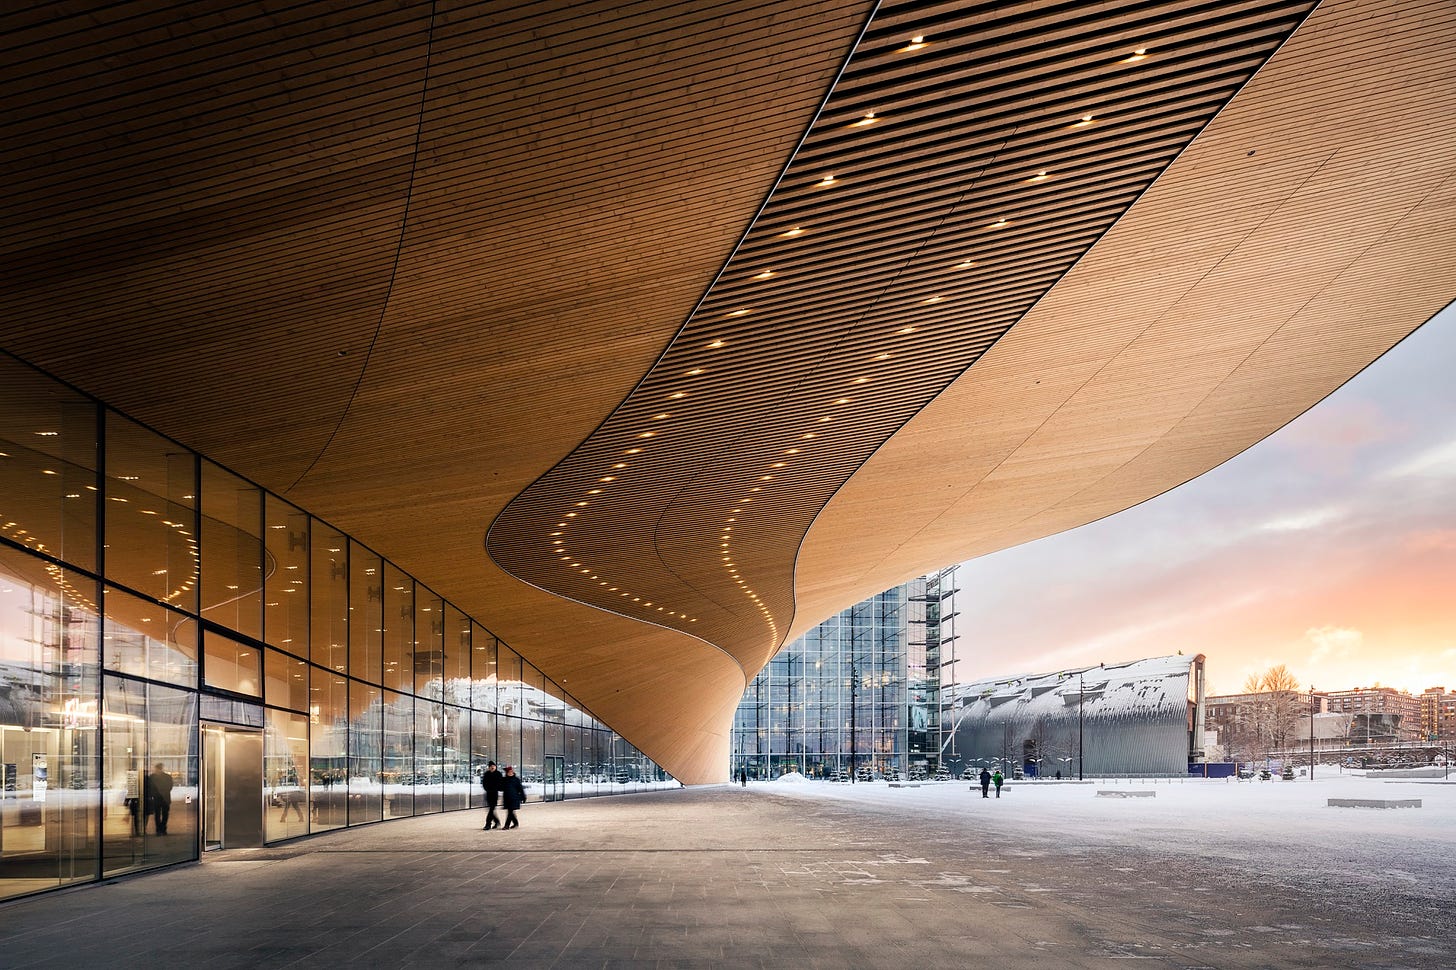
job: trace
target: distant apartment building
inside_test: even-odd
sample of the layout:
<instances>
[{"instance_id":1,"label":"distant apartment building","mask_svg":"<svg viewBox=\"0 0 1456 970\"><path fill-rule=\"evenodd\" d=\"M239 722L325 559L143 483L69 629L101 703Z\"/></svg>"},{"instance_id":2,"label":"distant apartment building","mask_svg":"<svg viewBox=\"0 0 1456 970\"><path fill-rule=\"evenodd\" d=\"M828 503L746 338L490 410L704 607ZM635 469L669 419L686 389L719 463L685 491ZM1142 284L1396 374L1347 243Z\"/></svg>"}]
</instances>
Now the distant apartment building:
<instances>
[{"instance_id":1,"label":"distant apartment building","mask_svg":"<svg viewBox=\"0 0 1456 970\"><path fill-rule=\"evenodd\" d=\"M1349 738L1352 743L1374 743L1423 740L1426 736L1423 726L1422 707L1424 701L1419 697L1391 687L1374 687L1328 692L1329 712L1351 715Z\"/></svg>"},{"instance_id":2,"label":"distant apartment building","mask_svg":"<svg viewBox=\"0 0 1456 970\"><path fill-rule=\"evenodd\" d=\"M1288 746L1298 737L1309 738L1307 723L1311 713L1322 715L1328 711L1328 695L1320 692L1270 691L1224 695L1213 695L1206 698L1207 729L1216 734L1218 753L1221 757L1236 760L1251 760Z\"/></svg>"},{"instance_id":3,"label":"distant apartment building","mask_svg":"<svg viewBox=\"0 0 1456 970\"><path fill-rule=\"evenodd\" d=\"M1456 693L1447 692L1444 686L1429 688L1419 696L1421 719L1421 729L1426 739L1449 739L1456 738Z\"/></svg>"}]
</instances>

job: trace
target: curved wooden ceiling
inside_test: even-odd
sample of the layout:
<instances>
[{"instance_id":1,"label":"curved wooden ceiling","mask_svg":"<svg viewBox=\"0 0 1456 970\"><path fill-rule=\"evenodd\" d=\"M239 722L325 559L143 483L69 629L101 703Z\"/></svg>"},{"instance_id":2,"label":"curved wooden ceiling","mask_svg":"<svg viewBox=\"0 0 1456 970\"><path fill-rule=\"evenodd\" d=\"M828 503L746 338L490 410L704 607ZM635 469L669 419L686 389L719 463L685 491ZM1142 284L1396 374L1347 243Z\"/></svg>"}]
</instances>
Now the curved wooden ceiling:
<instances>
[{"instance_id":1,"label":"curved wooden ceiling","mask_svg":"<svg viewBox=\"0 0 1456 970\"><path fill-rule=\"evenodd\" d=\"M1073 526L1155 495L1248 446L1333 389L1452 297L1453 63L1456 12L1446 0L1324 2L1281 48L1307 3L967 4L849 3L334 3L249 7L201 2L45 5L6 15L5 130L0 162L7 183L0 344L304 506L376 548L490 627L665 767L689 783L723 776L729 719L746 678L782 641L836 609L927 568Z\"/></svg>"}]
</instances>

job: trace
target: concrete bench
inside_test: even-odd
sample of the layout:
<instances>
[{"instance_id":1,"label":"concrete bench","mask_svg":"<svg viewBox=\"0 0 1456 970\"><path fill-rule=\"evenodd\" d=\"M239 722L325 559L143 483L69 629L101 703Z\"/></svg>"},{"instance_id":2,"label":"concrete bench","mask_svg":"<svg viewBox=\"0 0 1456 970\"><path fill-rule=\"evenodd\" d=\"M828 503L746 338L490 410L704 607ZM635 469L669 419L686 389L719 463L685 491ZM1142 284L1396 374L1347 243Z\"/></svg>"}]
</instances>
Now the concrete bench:
<instances>
[{"instance_id":1,"label":"concrete bench","mask_svg":"<svg viewBox=\"0 0 1456 970\"><path fill-rule=\"evenodd\" d=\"M887 787L894 788L917 788L921 787L920 783L912 783L890 782Z\"/></svg>"},{"instance_id":2,"label":"concrete bench","mask_svg":"<svg viewBox=\"0 0 1456 970\"><path fill-rule=\"evenodd\" d=\"M1393 808L1422 808L1422 799L1379 799L1357 798L1327 798L1327 807L1350 807L1388 809Z\"/></svg>"},{"instance_id":3,"label":"concrete bench","mask_svg":"<svg viewBox=\"0 0 1456 970\"><path fill-rule=\"evenodd\" d=\"M1152 790L1137 790L1129 789L1127 790L1098 790L1096 793L1097 797L1126 798L1146 797L1150 798L1156 796L1156 792Z\"/></svg>"}]
</instances>

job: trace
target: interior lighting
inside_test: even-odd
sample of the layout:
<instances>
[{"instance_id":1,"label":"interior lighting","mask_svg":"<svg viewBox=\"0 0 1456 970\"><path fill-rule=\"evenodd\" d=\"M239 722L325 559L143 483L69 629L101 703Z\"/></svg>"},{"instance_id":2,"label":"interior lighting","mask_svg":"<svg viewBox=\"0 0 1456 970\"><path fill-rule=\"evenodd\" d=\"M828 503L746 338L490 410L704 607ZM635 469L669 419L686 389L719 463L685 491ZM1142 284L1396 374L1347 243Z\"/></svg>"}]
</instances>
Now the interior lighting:
<instances>
[{"instance_id":1,"label":"interior lighting","mask_svg":"<svg viewBox=\"0 0 1456 970\"><path fill-rule=\"evenodd\" d=\"M678 400L683 398L687 396L686 392L679 391L669 395L669 400Z\"/></svg>"},{"instance_id":2,"label":"interior lighting","mask_svg":"<svg viewBox=\"0 0 1456 970\"><path fill-rule=\"evenodd\" d=\"M852 399L848 398L839 398L835 399L833 403L837 405L842 405L847 404L852 402Z\"/></svg>"},{"instance_id":3,"label":"interior lighting","mask_svg":"<svg viewBox=\"0 0 1456 970\"><path fill-rule=\"evenodd\" d=\"M817 437L817 433L811 432L801 434L800 439L803 440L808 440Z\"/></svg>"},{"instance_id":4,"label":"interior lighting","mask_svg":"<svg viewBox=\"0 0 1456 970\"><path fill-rule=\"evenodd\" d=\"M990 225L990 228L1005 228L1011 224L1003 217L998 219Z\"/></svg>"},{"instance_id":5,"label":"interior lighting","mask_svg":"<svg viewBox=\"0 0 1456 970\"><path fill-rule=\"evenodd\" d=\"M826 188L838 184L838 180L831 174L830 174L823 177L819 182L815 184L815 188Z\"/></svg>"},{"instance_id":6,"label":"interior lighting","mask_svg":"<svg viewBox=\"0 0 1456 970\"><path fill-rule=\"evenodd\" d=\"M1085 127L1094 123L1094 116L1090 114L1080 116L1082 117L1070 127L1076 128Z\"/></svg>"},{"instance_id":7,"label":"interior lighting","mask_svg":"<svg viewBox=\"0 0 1456 970\"><path fill-rule=\"evenodd\" d=\"M773 475L763 475L759 477L758 481L768 481L773 479Z\"/></svg>"},{"instance_id":8,"label":"interior lighting","mask_svg":"<svg viewBox=\"0 0 1456 970\"><path fill-rule=\"evenodd\" d=\"M597 494L601 494L603 490L599 488L588 490L587 494L595 495Z\"/></svg>"},{"instance_id":9,"label":"interior lighting","mask_svg":"<svg viewBox=\"0 0 1456 970\"><path fill-rule=\"evenodd\" d=\"M753 276L752 278L760 280L772 278L775 274L771 269L767 269Z\"/></svg>"},{"instance_id":10,"label":"interior lighting","mask_svg":"<svg viewBox=\"0 0 1456 970\"><path fill-rule=\"evenodd\" d=\"M785 467L787 463L782 461L772 463L771 467L780 468Z\"/></svg>"},{"instance_id":11,"label":"interior lighting","mask_svg":"<svg viewBox=\"0 0 1456 970\"><path fill-rule=\"evenodd\" d=\"M644 439L652 437L656 435L656 432L650 431L639 433L636 437L640 439Z\"/></svg>"},{"instance_id":12,"label":"interior lighting","mask_svg":"<svg viewBox=\"0 0 1456 970\"><path fill-rule=\"evenodd\" d=\"M1041 170L1026 180L1031 183L1037 183L1045 181L1049 178L1049 176L1046 170Z\"/></svg>"},{"instance_id":13,"label":"interior lighting","mask_svg":"<svg viewBox=\"0 0 1456 970\"><path fill-rule=\"evenodd\" d=\"M954 269L963 270L973 268L978 264L972 260L964 260L953 267Z\"/></svg>"},{"instance_id":14,"label":"interior lighting","mask_svg":"<svg viewBox=\"0 0 1456 970\"><path fill-rule=\"evenodd\" d=\"M611 467L618 469L622 469L628 467L628 463L622 462L618 462Z\"/></svg>"},{"instance_id":15,"label":"interior lighting","mask_svg":"<svg viewBox=\"0 0 1456 970\"><path fill-rule=\"evenodd\" d=\"M599 479L599 481L604 482L609 482L615 480L617 476L604 476Z\"/></svg>"},{"instance_id":16,"label":"interior lighting","mask_svg":"<svg viewBox=\"0 0 1456 970\"><path fill-rule=\"evenodd\" d=\"M1147 48L1139 47L1129 56L1120 60L1119 63L1134 63L1146 59L1147 55Z\"/></svg>"},{"instance_id":17,"label":"interior lighting","mask_svg":"<svg viewBox=\"0 0 1456 970\"><path fill-rule=\"evenodd\" d=\"M665 419L670 417L670 413L660 413L652 415L652 420L660 420Z\"/></svg>"},{"instance_id":18,"label":"interior lighting","mask_svg":"<svg viewBox=\"0 0 1456 970\"><path fill-rule=\"evenodd\" d=\"M803 234L805 230L800 227L796 226L780 234L780 238L793 238Z\"/></svg>"},{"instance_id":19,"label":"interior lighting","mask_svg":"<svg viewBox=\"0 0 1456 970\"><path fill-rule=\"evenodd\" d=\"M922 301L922 303L927 305L936 303L941 302L943 298L939 296L932 296Z\"/></svg>"},{"instance_id":20,"label":"interior lighting","mask_svg":"<svg viewBox=\"0 0 1456 970\"><path fill-rule=\"evenodd\" d=\"M580 501L574 504L578 507L584 507L590 504L586 501Z\"/></svg>"},{"instance_id":21,"label":"interior lighting","mask_svg":"<svg viewBox=\"0 0 1456 970\"><path fill-rule=\"evenodd\" d=\"M705 346L709 349L719 349L726 345L722 339L716 339Z\"/></svg>"},{"instance_id":22,"label":"interior lighting","mask_svg":"<svg viewBox=\"0 0 1456 970\"><path fill-rule=\"evenodd\" d=\"M706 372L703 368L693 368L684 373L688 376L698 376Z\"/></svg>"},{"instance_id":23,"label":"interior lighting","mask_svg":"<svg viewBox=\"0 0 1456 970\"><path fill-rule=\"evenodd\" d=\"M801 449L797 448L791 448L785 450L784 454L796 454L800 453ZM727 521L735 521L734 519L730 519Z\"/></svg>"},{"instance_id":24,"label":"interior lighting","mask_svg":"<svg viewBox=\"0 0 1456 970\"><path fill-rule=\"evenodd\" d=\"M870 379L867 377L861 376L852 381L852 384L861 385L869 382Z\"/></svg>"},{"instance_id":25,"label":"interior lighting","mask_svg":"<svg viewBox=\"0 0 1456 970\"><path fill-rule=\"evenodd\" d=\"M734 317L738 317L749 314L752 310L748 308L740 308L729 312L725 316Z\"/></svg>"},{"instance_id":26,"label":"interior lighting","mask_svg":"<svg viewBox=\"0 0 1456 970\"><path fill-rule=\"evenodd\" d=\"M908 334L915 332L916 328L913 326L905 326L896 331L896 333L901 335Z\"/></svg>"},{"instance_id":27,"label":"interior lighting","mask_svg":"<svg viewBox=\"0 0 1456 970\"><path fill-rule=\"evenodd\" d=\"M625 450L624 454L632 455L633 454L637 454L641 452L643 448L637 447Z\"/></svg>"},{"instance_id":28,"label":"interior lighting","mask_svg":"<svg viewBox=\"0 0 1456 970\"><path fill-rule=\"evenodd\" d=\"M907 45L899 50L899 52L913 52L923 49L927 44L923 35L915 35Z\"/></svg>"},{"instance_id":29,"label":"interior lighting","mask_svg":"<svg viewBox=\"0 0 1456 970\"><path fill-rule=\"evenodd\" d=\"M860 119L852 124L851 127L867 127L876 123L881 119L877 118L874 111L869 111Z\"/></svg>"}]
</instances>

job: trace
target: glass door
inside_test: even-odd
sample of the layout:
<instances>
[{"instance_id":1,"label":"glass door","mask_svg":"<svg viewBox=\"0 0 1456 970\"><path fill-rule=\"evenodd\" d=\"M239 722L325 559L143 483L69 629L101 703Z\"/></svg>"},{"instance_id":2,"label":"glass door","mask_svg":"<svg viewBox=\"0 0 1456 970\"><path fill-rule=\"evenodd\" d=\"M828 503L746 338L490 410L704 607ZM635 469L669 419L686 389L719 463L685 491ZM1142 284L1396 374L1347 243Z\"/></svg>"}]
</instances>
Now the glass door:
<instances>
[{"instance_id":1,"label":"glass door","mask_svg":"<svg viewBox=\"0 0 1456 970\"><path fill-rule=\"evenodd\" d=\"M203 723L203 849L257 847L263 845L263 735L260 730L208 723Z\"/></svg>"},{"instance_id":2,"label":"glass door","mask_svg":"<svg viewBox=\"0 0 1456 970\"><path fill-rule=\"evenodd\" d=\"M564 763L564 756L545 755L545 764L543 800L549 802L564 799L564 782L565 778Z\"/></svg>"}]
</instances>

